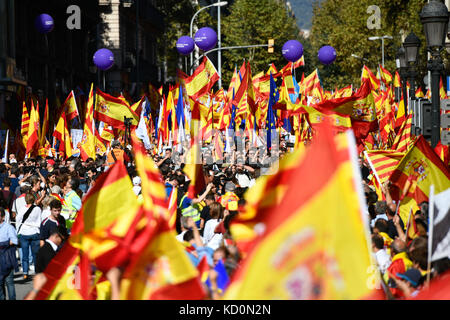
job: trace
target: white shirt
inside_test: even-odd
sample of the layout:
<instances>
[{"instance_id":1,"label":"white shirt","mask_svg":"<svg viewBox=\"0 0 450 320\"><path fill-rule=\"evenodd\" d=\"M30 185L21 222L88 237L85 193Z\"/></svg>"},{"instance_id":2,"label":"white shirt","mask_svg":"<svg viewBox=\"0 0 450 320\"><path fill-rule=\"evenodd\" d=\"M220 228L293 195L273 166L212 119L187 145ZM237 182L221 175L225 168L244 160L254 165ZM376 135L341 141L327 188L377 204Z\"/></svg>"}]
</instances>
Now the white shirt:
<instances>
[{"instance_id":1,"label":"white shirt","mask_svg":"<svg viewBox=\"0 0 450 320\"><path fill-rule=\"evenodd\" d=\"M385 214L380 214L382 215L378 215L371 221L371 225L372 229L374 227L377 220L379 219L383 219L387 221L389 221L387 215Z\"/></svg>"},{"instance_id":2,"label":"white shirt","mask_svg":"<svg viewBox=\"0 0 450 320\"><path fill-rule=\"evenodd\" d=\"M391 258L390 256L385 249L384 249L377 251L375 254L376 260L379 267L380 271L384 274L391 263Z\"/></svg>"},{"instance_id":3,"label":"white shirt","mask_svg":"<svg viewBox=\"0 0 450 320\"><path fill-rule=\"evenodd\" d=\"M235 176L238 182L240 187L242 188L246 188L250 186L250 179L247 174L245 174L237 173Z\"/></svg>"},{"instance_id":4,"label":"white shirt","mask_svg":"<svg viewBox=\"0 0 450 320\"><path fill-rule=\"evenodd\" d=\"M214 231L216 227L220 222L218 219L211 219L206 222L203 235L205 245L215 250L220 247L221 244L223 239L223 235L221 234L215 233Z\"/></svg>"},{"instance_id":5,"label":"white shirt","mask_svg":"<svg viewBox=\"0 0 450 320\"><path fill-rule=\"evenodd\" d=\"M16 212L16 216L25 206L26 208L25 195L24 195L19 197L13 202L12 211L12 212ZM16 220L17 222L17 219Z\"/></svg>"},{"instance_id":6,"label":"white shirt","mask_svg":"<svg viewBox=\"0 0 450 320\"><path fill-rule=\"evenodd\" d=\"M43 209L41 215L41 217L42 221L43 221L51 215L51 211L48 206L47 208Z\"/></svg>"},{"instance_id":7,"label":"white shirt","mask_svg":"<svg viewBox=\"0 0 450 320\"><path fill-rule=\"evenodd\" d=\"M55 252L57 251L58 247L57 245L50 240L48 239L44 240L49 243Z\"/></svg>"},{"instance_id":8,"label":"white shirt","mask_svg":"<svg viewBox=\"0 0 450 320\"><path fill-rule=\"evenodd\" d=\"M28 207L22 208L18 213L16 219L16 227L18 231L20 229L18 234L22 235L26 235L28 236L40 233L40 227L42 220L42 216L41 218L42 210L37 205L32 211L22 227L20 227L22 224L22 220L24 216L28 209Z\"/></svg>"}]
</instances>

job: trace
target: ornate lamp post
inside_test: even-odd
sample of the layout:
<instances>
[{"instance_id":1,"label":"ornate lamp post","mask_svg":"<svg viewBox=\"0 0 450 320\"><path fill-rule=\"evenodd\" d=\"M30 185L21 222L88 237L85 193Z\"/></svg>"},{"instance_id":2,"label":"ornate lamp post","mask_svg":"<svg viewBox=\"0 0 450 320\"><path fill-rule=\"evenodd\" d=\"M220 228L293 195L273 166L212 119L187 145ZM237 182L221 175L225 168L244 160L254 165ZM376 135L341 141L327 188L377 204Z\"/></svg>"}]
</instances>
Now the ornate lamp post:
<instances>
[{"instance_id":1,"label":"ornate lamp post","mask_svg":"<svg viewBox=\"0 0 450 320\"><path fill-rule=\"evenodd\" d=\"M431 58L428 62L428 68L431 72L432 113L431 117L432 125L432 129L431 146L434 148L440 140L440 104L439 85L441 73L444 68L443 62L440 53L444 48L445 38L447 34L449 14L448 10L445 4L439 1L432 0L424 6L420 14L420 18L423 25L427 44L427 49L431 54Z\"/></svg>"},{"instance_id":2,"label":"ornate lamp post","mask_svg":"<svg viewBox=\"0 0 450 320\"><path fill-rule=\"evenodd\" d=\"M407 95L407 77L408 73L407 70L406 53L404 48L400 47L397 53L396 60L397 67L399 70L400 76L402 80L402 90L404 101L405 109L405 113L406 115L408 110Z\"/></svg>"},{"instance_id":3,"label":"ornate lamp post","mask_svg":"<svg viewBox=\"0 0 450 320\"><path fill-rule=\"evenodd\" d=\"M410 81L410 99L415 101L415 87L416 67L417 59L418 61L419 49L421 44L420 40L412 31L406 38L403 44L405 50L406 62L408 65L408 73Z\"/></svg>"}]
</instances>

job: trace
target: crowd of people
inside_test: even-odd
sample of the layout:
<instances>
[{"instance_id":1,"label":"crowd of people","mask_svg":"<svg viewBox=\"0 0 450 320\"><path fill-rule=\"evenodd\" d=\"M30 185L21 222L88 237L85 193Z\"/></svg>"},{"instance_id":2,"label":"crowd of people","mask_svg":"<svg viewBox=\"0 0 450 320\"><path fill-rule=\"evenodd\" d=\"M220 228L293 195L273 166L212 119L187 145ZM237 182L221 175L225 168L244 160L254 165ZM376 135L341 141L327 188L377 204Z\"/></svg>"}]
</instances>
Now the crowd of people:
<instances>
[{"instance_id":1,"label":"crowd of people","mask_svg":"<svg viewBox=\"0 0 450 320\"><path fill-rule=\"evenodd\" d=\"M141 180L134 165L132 152L116 140L109 155L85 161L72 157L65 160L50 158L31 158L18 161L12 153L7 163L0 163L0 275L0 299L15 299L14 275L20 271L24 281L30 281L33 276L41 274L68 238L73 224L82 205L82 200L95 183L98 177L118 160L126 163L136 196L142 199ZM176 239L183 244L192 263L197 267L205 257L211 268L210 277L212 285L208 288L211 299L220 298L221 293L217 286L214 268L220 261L224 264L229 279L239 266L241 255L230 233L230 222L245 204L244 194L256 181L267 164L259 162L247 142L245 148L243 161L228 163L209 161L204 152L203 163L205 188L193 198L188 197L189 180L183 169L185 164L177 160L176 151L168 147L160 154L148 149L148 156L152 157L160 171L168 199L177 191ZM427 240L428 212L427 203L421 203L422 209L414 214L419 233L414 239L409 239L405 232L405 225L396 213L396 204L390 196L388 183L382 186L387 201L380 200L368 181L370 170L361 157L361 168L369 214L373 254L387 288L386 293L396 299L413 298L426 283L427 273L431 272L431 279L450 269L450 260L446 258L434 263L429 271L427 267ZM281 142L279 156L289 153L290 147L283 138ZM35 295L39 289L35 286L33 290Z\"/></svg>"}]
</instances>

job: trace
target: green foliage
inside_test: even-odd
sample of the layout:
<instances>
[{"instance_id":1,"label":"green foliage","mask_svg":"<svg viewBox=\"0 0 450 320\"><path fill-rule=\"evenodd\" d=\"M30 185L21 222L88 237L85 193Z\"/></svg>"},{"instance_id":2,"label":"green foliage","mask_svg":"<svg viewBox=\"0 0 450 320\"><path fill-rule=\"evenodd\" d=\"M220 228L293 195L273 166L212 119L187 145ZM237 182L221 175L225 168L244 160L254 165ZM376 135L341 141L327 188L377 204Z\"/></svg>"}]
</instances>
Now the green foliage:
<instances>
[{"instance_id":1,"label":"green foliage","mask_svg":"<svg viewBox=\"0 0 450 320\"><path fill-rule=\"evenodd\" d=\"M342 87L352 83L359 87L363 62L350 56L354 54L369 60L366 64L375 74L379 63L381 65L381 40L371 42L368 37L375 36L392 35L394 40L385 40L385 67L394 75L396 68L395 59L397 51L405 37L412 31L420 38L422 42L418 66L418 79L419 85L427 71L426 66L427 55L426 50L426 44L422 25L418 14L427 0L326 0L320 5L315 4L311 37L312 49L315 53L324 45L332 45L336 50L339 56L333 66L322 66L316 61L321 77L322 82L326 89L334 89L334 87ZM381 10L381 29L368 30L367 21L371 14L367 13L367 8L371 5L378 5Z\"/></svg>"},{"instance_id":2,"label":"green foliage","mask_svg":"<svg viewBox=\"0 0 450 320\"><path fill-rule=\"evenodd\" d=\"M156 5L165 17L165 27L164 34L158 38L158 55L161 63L167 67L167 77L174 80L176 76L176 72L177 68L184 70L185 68L184 59L178 52L176 48L176 43L180 36L189 35L190 29L190 23L193 16L200 9L199 5L193 6L191 0L157 0ZM215 25L217 24L207 11L206 9L198 15L195 20L195 25L200 27L210 25Z\"/></svg>"},{"instance_id":3,"label":"green foliage","mask_svg":"<svg viewBox=\"0 0 450 320\"><path fill-rule=\"evenodd\" d=\"M222 30L223 46L238 46L262 44L267 44L269 39L275 39L275 54L269 54L266 47L258 48L231 50L223 51L224 62L223 67L223 83L226 88L230 80L235 66L240 67L244 59L250 61L253 75L259 72L268 70L270 64L274 62L278 69L282 67L288 62L283 57L281 51L283 45L287 40L296 39L303 43L304 39L300 35L295 19L289 15L283 1L271 0L235 0L230 9L230 15L223 19Z\"/></svg>"}]
</instances>

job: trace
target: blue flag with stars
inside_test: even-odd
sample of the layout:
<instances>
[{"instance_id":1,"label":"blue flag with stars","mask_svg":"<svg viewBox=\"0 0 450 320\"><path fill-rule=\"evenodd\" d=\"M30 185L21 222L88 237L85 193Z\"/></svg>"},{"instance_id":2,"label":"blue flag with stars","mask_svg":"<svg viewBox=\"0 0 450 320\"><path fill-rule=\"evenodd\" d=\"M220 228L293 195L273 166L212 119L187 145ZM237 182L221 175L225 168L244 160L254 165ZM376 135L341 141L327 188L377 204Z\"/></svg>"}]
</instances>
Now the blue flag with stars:
<instances>
[{"instance_id":1,"label":"blue flag with stars","mask_svg":"<svg viewBox=\"0 0 450 320\"><path fill-rule=\"evenodd\" d=\"M272 132L271 131L276 129L275 118L273 111L273 107L279 100L280 95L278 90L274 79L271 72L270 77L270 93L268 107L266 122L267 138L267 148L270 149L272 145L272 141L271 140L272 136Z\"/></svg>"}]
</instances>

